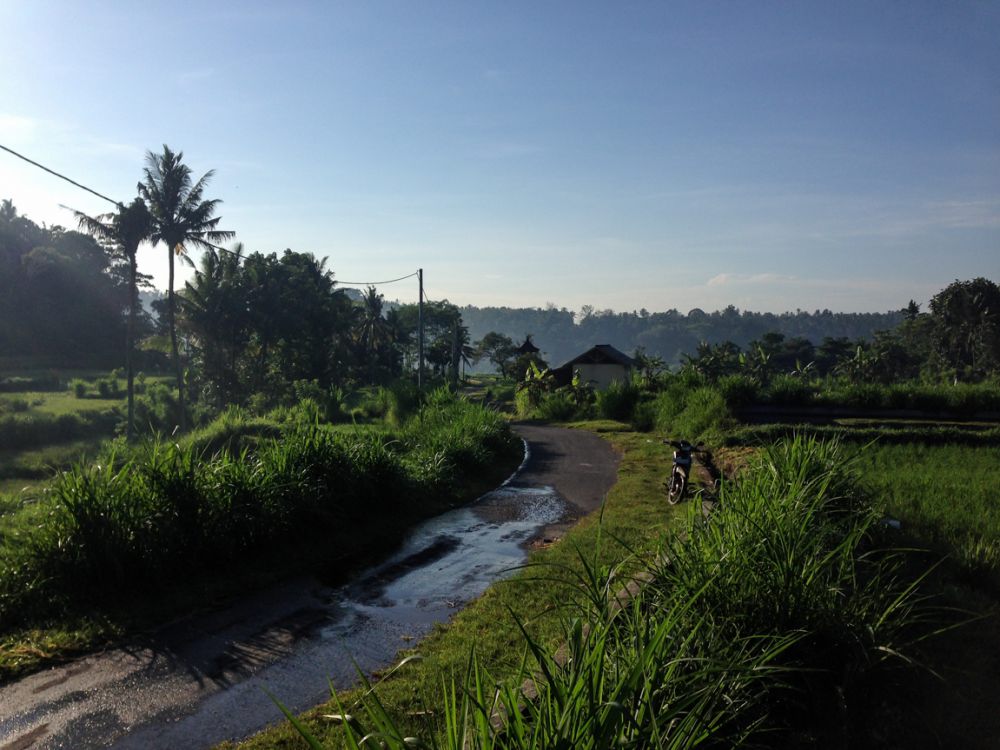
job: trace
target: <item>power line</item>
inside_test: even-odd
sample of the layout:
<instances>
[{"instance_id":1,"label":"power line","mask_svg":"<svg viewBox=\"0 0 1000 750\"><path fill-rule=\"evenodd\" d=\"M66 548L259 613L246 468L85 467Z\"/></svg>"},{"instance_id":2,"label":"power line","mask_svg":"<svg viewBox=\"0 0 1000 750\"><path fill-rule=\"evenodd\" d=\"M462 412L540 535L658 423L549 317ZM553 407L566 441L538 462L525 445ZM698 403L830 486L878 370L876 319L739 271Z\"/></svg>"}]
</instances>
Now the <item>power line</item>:
<instances>
[{"instance_id":1,"label":"power line","mask_svg":"<svg viewBox=\"0 0 1000 750\"><path fill-rule=\"evenodd\" d=\"M117 206L121 206L122 204L104 195L93 189L88 187L25 156L1 144L0 149L1 149L31 164L92 194Z\"/></svg>"},{"instance_id":2,"label":"power line","mask_svg":"<svg viewBox=\"0 0 1000 750\"><path fill-rule=\"evenodd\" d=\"M371 286L384 285L398 282L417 276L418 272L415 271L407 275L394 279L382 281L361 282L345 281L336 281L337 284L343 286Z\"/></svg>"},{"instance_id":3,"label":"power line","mask_svg":"<svg viewBox=\"0 0 1000 750\"><path fill-rule=\"evenodd\" d=\"M125 204L114 200L91 188L86 186L17 152L10 148L0 144L1 149L30 164L102 199L120 208ZM338 281L341 286L369 286L382 285L394 283L417 276L419 272L415 271L407 275L394 279L384 281L360 282ZM196 244L210 247L218 251L240 256L240 253L200 239ZM68 206L61 206L70 210Z\"/></svg>"}]
</instances>

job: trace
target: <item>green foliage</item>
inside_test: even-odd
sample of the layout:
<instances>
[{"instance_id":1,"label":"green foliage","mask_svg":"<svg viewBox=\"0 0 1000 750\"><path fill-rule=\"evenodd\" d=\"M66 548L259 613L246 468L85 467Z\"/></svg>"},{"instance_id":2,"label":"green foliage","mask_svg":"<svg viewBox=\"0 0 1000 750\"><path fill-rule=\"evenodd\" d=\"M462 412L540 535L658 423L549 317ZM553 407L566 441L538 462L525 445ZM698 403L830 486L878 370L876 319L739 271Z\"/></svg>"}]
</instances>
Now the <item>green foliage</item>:
<instances>
[{"instance_id":1,"label":"green foliage","mask_svg":"<svg viewBox=\"0 0 1000 750\"><path fill-rule=\"evenodd\" d=\"M799 377L792 375L778 375L771 379L766 389L768 402L777 405L808 405L811 401L814 390L810 383Z\"/></svg>"},{"instance_id":2,"label":"green foliage","mask_svg":"<svg viewBox=\"0 0 1000 750\"><path fill-rule=\"evenodd\" d=\"M889 444L884 439L860 452L857 463L864 472L865 480L886 502L888 512L903 522L905 528L927 542L951 554L970 575L979 580L991 576L995 582L1000 572L1000 506L997 502L997 489L1000 485L1000 430L993 430L993 444L966 444L925 440L924 435L913 436L912 442Z\"/></svg>"},{"instance_id":3,"label":"green foliage","mask_svg":"<svg viewBox=\"0 0 1000 750\"><path fill-rule=\"evenodd\" d=\"M735 418L719 390L710 386L689 387L679 379L673 382L652 401L652 406L643 408L655 414L654 423L657 431L694 441L704 440L711 441L720 439L723 433L735 425Z\"/></svg>"},{"instance_id":4,"label":"green foliage","mask_svg":"<svg viewBox=\"0 0 1000 750\"><path fill-rule=\"evenodd\" d=\"M85 380L77 378L71 381L70 386L76 398L81 399L86 397L89 389L89 384Z\"/></svg>"},{"instance_id":5,"label":"green foliage","mask_svg":"<svg viewBox=\"0 0 1000 750\"><path fill-rule=\"evenodd\" d=\"M122 394L119 381L113 376L108 378L103 378L98 380L97 385L100 398L108 399L119 398Z\"/></svg>"},{"instance_id":6,"label":"green foliage","mask_svg":"<svg viewBox=\"0 0 1000 750\"><path fill-rule=\"evenodd\" d=\"M125 325L122 313L128 298L124 264L120 258L112 257L93 237L57 226L40 227L22 215L8 202L8 210L0 211L0 353L31 356L50 365L65 364L73 366L108 366L121 360L124 354ZM58 390L59 386L46 375L43 382L30 383L5 380L0 389Z\"/></svg>"},{"instance_id":7,"label":"green foliage","mask_svg":"<svg viewBox=\"0 0 1000 750\"><path fill-rule=\"evenodd\" d=\"M315 402L304 402L301 421L281 427L230 408L211 426L188 436L181 442L155 442L129 455L109 455L97 465L78 465L53 483L51 516L18 544L0 545L0 625L8 626L98 602L120 601L159 590L195 572L230 565L252 554L263 554L283 544L311 545L351 532L405 504L437 502L453 496L463 478L474 476L509 454L514 443L507 424L500 415L446 395L435 395L426 409L396 434L378 430L334 432L308 420L320 414Z\"/></svg>"},{"instance_id":8,"label":"green foliage","mask_svg":"<svg viewBox=\"0 0 1000 750\"><path fill-rule=\"evenodd\" d=\"M606 389L596 392L596 410L599 416L603 418L627 422L631 419L636 405L639 399L639 388L630 382L613 381Z\"/></svg>"},{"instance_id":9,"label":"green foliage","mask_svg":"<svg viewBox=\"0 0 1000 750\"><path fill-rule=\"evenodd\" d=\"M0 398L0 415L7 413L12 414L27 412L31 408L31 404L26 399L20 398L9 398Z\"/></svg>"},{"instance_id":10,"label":"green foliage","mask_svg":"<svg viewBox=\"0 0 1000 750\"><path fill-rule=\"evenodd\" d=\"M0 393L10 393L34 391L55 391L62 390L62 383L57 373L53 372L29 376L16 376L0 378Z\"/></svg>"},{"instance_id":11,"label":"green foliage","mask_svg":"<svg viewBox=\"0 0 1000 750\"><path fill-rule=\"evenodd\" d=\"M135 399L135 422L139 431L157 434L172 434L181 422L180 415L180 407L174 391L166 383L158 382L149 385L143 394Z\"/></svg>"},{"instance_id":12,"label":"green foliage","mask_svg":"<svg viewBox=\"0 0 1000 750\"><path fill-rule=\"evenodd\" d=\"M742 407L755 403L760 397L761 390L759 382L752 376L736 374L722 377L718 381L717 386L724 401L731 410L737 410Z\"/></svg>"},{"instance_id":13,"label":"green foliage","mask_svg":"<svg viewBox=\"0 0 1000 750\"><path fill-rule=\"evenodd\" d=\"M119 411L115 409L98 410L56 415L41 413L24 413L0 414L0 450L23 450L95 436L111 434L121 417Z\"/></svg>"},{"instance_id":14,"label":"green foliage","mask_svg":"<svg viewBox=\"0 0 1000 750\"><path fill-rule=\"evenodd\" d=\"M509 336L492 331L485 334L476 345L476 354L477 360L484 357L492 363L501 376L509 377L513 375L512 361L516 354L516 347L513 341Z\"/></svg>"},{"instance_id":15,"label":"green foliage","mask_svg":"<svg viewBox=\"0 0 1000 750\"><path fill-rule=\"evenodd\" d=\"M613 595L632 579L625 564L605 566L581 553L572 568L575 585L559 588L565 607L559 648L536 635L531 624L515 616L523 659L513 673L500 677L472 650L464 670L441 683L429 712L441 719L415 727L379 697L394 681L374 686L365 681L357 701L350 704L334 693L334 709L339 717L338 746L363 747L365 737L377 736L384 747L489 748L726 747L776 738L776 731L816 731L826 715L847 719L838 730L847 743L865 739L872 710L869 695L887 665L906 665L906 646L930 614L896 553L871 549L879 541L878 514L856 483L857 478L837 445L798 440L775 447L739 482L724 486L725 498L708 522L693 510L685 530L654 555L653 579L622 607L612 606ZM559 565L541 574L548 586L560 586L569 566ZM294 719L295 729L315 747L325 747L304 724ZM538 695L526 700L519 686L530 679ZM415 669L418 656L400 663L398 670Z\"/></svg>"},{"instance_id":16,"label":"green foliage","mask_svg":"<svg viewBox=\"0 0 1000 750\"><path fill-rule=\"evenodd\" d=\"M539 365L533 355L526 355L524 377L517 385L515 402L519 416L526 417L532 414L538 407L545 395L555 390L556 386L554 376L549 368L543 365Z\"/></svg>"},{"instance_id":17,"label":"green foliage","mask_svg":"<svg viewBox=\"0 0 1000 750\"><path fill-rule=\"evenodd\" d=\"M582 417L579 406L568 392L563 390L557 391L544 395L535 410L538 417L544 420L553 421L569 421Z\"/></svg>"}]
</instances>

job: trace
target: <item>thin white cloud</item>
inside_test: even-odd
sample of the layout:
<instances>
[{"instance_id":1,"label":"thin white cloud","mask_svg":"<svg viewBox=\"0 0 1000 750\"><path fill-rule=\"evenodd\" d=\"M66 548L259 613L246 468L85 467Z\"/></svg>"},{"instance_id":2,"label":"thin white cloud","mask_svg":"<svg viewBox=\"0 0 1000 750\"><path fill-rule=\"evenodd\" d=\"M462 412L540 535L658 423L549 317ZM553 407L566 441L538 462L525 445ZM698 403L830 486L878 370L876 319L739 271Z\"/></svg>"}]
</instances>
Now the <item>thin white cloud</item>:
<instances>
[{"instance_id":1,"label":"thin white cloud","mask_svg":"<svg viewBox=\"0 0 1000 750\"><path fill-rule=\"evenodd\" d=\"M773 284L798 281L795 276L773 273L744 274L728 273L720 273L706 281L706 287L737 286L749 286L767 284Z\"/></svg>"}]
</instances>

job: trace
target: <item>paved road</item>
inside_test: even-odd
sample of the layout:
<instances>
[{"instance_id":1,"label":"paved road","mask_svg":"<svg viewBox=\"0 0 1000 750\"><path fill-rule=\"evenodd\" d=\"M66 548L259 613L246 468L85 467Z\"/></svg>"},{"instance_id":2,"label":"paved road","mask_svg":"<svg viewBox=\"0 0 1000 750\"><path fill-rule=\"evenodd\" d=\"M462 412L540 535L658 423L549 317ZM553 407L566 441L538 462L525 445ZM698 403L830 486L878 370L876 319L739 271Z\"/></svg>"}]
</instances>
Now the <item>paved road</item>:
<instances>
[{"instance_id":1,"label":"paved road","mask_svg":"<svg viewBox=\"0 0 1000 750\"><path fill-rule=\"evenodd\" d=\"M146 639L49 669L0 688L0 750L40 750L44 748L198 748L250 734L281 717L262 688L266 688L299 711L327 698L327 677L342 686L354 680L352 658L368 671L390 664L397 650L410 644L524 559L524 549L532 539L557 537L578 518L598 507L615 480L618 459L607 442L589 433L532 425L518 425L515 430L529 443L529 458L509 484L464 507L417 526L402 549L346 586L335 590L307 577L250 596L226 609L181 620Z\"/></svg>"},{"instance_id":2,"label":"paved road","mask_svg":"<svg viewBox=\"0 0 1000 750\"><path fill-rule=\"evenodd\" d=\"M523 423L515 426L515 432L529 443L530 459L511 483L520 486L548 486L554 488L567 505L566 515L559 521L544 528L542 533L551 538L560 538L566 530L582 517L600 508L608 492L615 483L620 458L607 441L590 432Z\"/></svg>"}]
</instances>

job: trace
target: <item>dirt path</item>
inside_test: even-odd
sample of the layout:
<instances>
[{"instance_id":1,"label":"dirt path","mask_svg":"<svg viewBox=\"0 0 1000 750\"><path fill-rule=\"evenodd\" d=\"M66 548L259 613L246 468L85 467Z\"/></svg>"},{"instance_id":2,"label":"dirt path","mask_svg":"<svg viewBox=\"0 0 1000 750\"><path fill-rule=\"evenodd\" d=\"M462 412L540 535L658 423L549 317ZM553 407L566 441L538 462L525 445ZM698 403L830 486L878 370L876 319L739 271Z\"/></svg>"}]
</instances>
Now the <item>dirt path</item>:
<instances>
[{"instance_id":1,"label":"dirt path","mask_svg":"<svg viewBox=\"0 0 1000 750\"><path fill-rule=\"evenodd\" d=\"M616 479L618 459L608 442L587 432L520 424L515 429L529 444L529 456L518 475L505 486L474 503L417 526L402 549L346 586L333 589L310 577L292 581L249 597L226 609L185 619L133 643L49 669L0 688L0 750L35 750L58 747L200 748L247 736L281 717L263 689L267 689L296 711L316 704L328 697L327 678L342 686L354 680L353 660L369 672L390 663L397 651L423 635L523 559L524 549L532 539L556 537L583 515L597 508Z\"/></svg>"}]
</instances>

